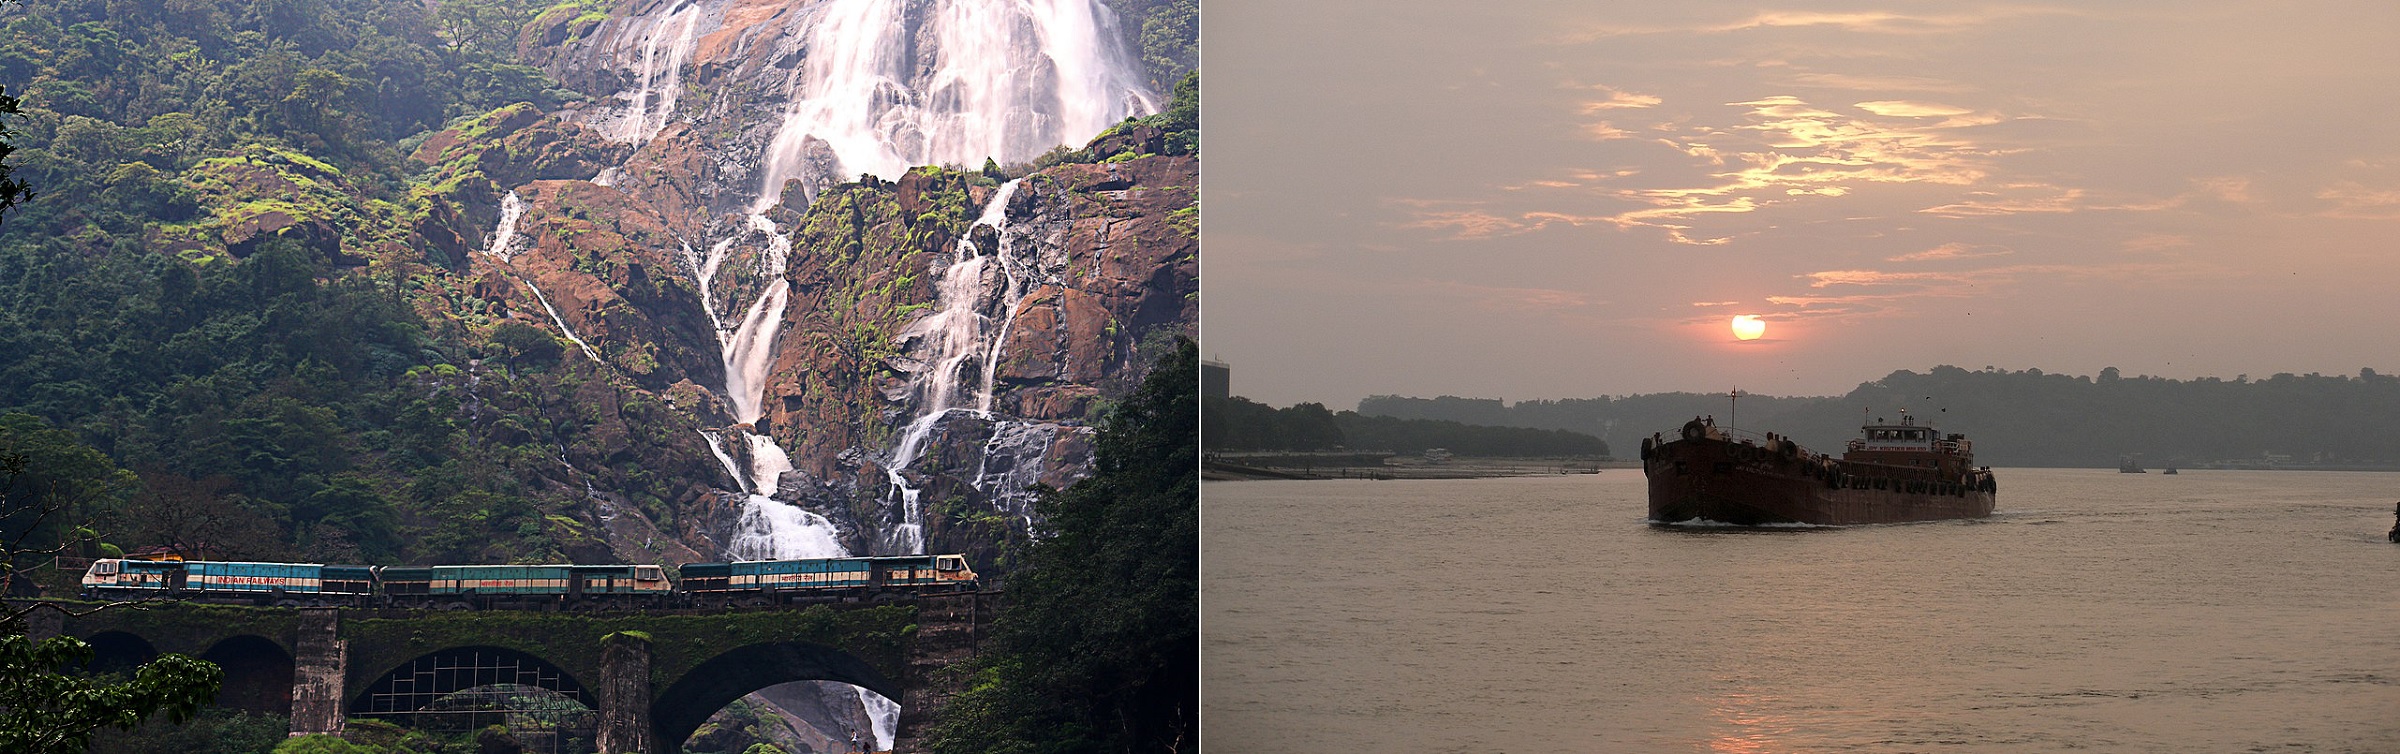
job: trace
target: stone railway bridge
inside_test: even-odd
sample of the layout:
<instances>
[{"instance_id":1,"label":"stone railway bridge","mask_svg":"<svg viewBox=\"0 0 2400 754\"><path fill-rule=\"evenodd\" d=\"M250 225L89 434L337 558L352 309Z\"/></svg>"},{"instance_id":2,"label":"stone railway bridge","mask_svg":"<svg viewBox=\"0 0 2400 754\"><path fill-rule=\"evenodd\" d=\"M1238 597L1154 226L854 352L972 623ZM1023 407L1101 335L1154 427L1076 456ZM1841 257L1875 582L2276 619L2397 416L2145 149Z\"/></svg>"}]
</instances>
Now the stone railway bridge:
<instances>
[{"instance_id":1,"label":"stone railway bridge","mask_svg":"<svg viewBox=\"0 0 2400 754\"><path fill-rule=\"evenodd\" d=\"M674 752L714 712L749 692L790 681L836 681L860 686L901 703L894 750L916 752L923 726L965 681L943 669L974 656L997 611L998 593L927 595L887 604L834 604L711 611L573 612L386 610L246 607L163 601L118 604L83 616L44 608L27 615L35 639L71 634L94 645L94 669L131 667L162 653L181 653L213 662L226 669L219 705L291 716L293 734L340 733L347 717L416 711L453 692L504 682L539 686L579 700L597 712L597 750L606 754ZM68 603L79 612L99 605Z\"/></svg>"}]
</instances>

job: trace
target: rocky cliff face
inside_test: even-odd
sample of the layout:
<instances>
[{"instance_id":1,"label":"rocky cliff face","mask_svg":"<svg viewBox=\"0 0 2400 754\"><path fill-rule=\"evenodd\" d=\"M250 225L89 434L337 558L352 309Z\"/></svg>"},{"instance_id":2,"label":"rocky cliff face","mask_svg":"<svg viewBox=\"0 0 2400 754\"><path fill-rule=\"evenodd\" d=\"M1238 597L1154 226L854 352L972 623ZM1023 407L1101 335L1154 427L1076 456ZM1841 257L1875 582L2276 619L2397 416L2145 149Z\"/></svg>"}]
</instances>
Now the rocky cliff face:
<instances>
[{"instance_id":1,"label":"rocky cliff face","mask_svg":"<svg viewBox=\"0 0 2400 754\"><path fill-rule=\"evenodd\" d=\"M193 192L191 216L147 227L149 244L196 262L248 257L269 240L299 243L341 266L367 266L401 285L429 322L489 347L475 365L421 377L422 396L469 439L511 449L498 463L540 498L542 536L573 558L678 561L725 557L755 492L821 517L844 552L967 551L989 571L999 544L1031 525L1027 484L1067 485L1088 463L1089 425L1175 334L1191 334L1196 316L1196 159L1163 155L1154 130L1126 125L1092 142L1106 162L1022 164L1156 105L1117 65L1112 21L1097 5L977 17L988 4L661 0L601 9L561 3L524 28L519 50L589 99L549 113L522 103L466 119L403 147L424 172L401 193L364 191L337 168L292 150L260 145L202 161L174 177ZM986 156L1017 165L1004 203L1002 175L913 164L982 165ZM508 326L550 333L557 349L501 344ZM790 457L786 473L743 440L754 432Z\"/></svg>"},{"instance_id":2,"label":"rocky cliff face","mask_svg":"<svg viewBox=\"0 0 2400 754\"><path fill-rule=\"evenodd\" d=\"M773 438L792 463L765 493L828 518L851 553L904 551L907 527L928 550L971 552L991 563L999 543L1033 524L1026 484L1068 485L1087 465L1089 427L1108 399L1132 388L1150 357L1196 322L1196 159L1143 155L1138 139L1108 164L1058 164L1023 176L1008 199L1002 226L978 225L1001 182L982 173L919 167L891 179L836 180L845 163L815 135L771 202L756 198L793 107L788 96L810 73L815 6L742 1L636 7L626 16L544 14L521 38L526 54L596 100L554 113L507 107L431 136L412 155L434 171L411 224L412 242L442 269L447 314L470 323L521 320L577 342L561 358L581 359L622 397L671 408L678 439L643 468L691 474L715 494L675 495L671 532L701 557L723 557L746 503L741 479L757 461L743 442L718 442L730 464L718 462L699 432L758 432ZM988 409L949 411L926 419L924 450L905 460L895 447L928 407L925 321L944 309L941 284L963 245L1009 257L984 271L984 298L969 305L998 342L955 367L960 382L991 381ZM731 339L778 286L789 299L771 328L755 423L739 423ZM940 66L930 4L907 4L902 54L924 77ZM917 509L901 505L901 487L909 487Z\"/></svg>"}]
</instances>

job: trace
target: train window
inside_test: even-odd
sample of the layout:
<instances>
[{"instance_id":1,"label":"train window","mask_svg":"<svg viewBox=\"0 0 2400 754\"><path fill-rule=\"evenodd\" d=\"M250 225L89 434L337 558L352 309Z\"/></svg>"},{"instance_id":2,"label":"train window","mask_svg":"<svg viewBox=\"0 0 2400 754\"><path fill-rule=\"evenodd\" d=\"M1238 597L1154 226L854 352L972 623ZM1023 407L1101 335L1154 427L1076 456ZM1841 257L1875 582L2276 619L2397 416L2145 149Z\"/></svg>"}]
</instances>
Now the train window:
<instances>
[{"instance_id":1,"label":"train window","mask_svg":"<svg viewBox=\"0 0 2400 754\"><path fill-rule=\"evenodd\" d=\"M118 561L112 560L101 560L96 565L95 573L103 575L110 575L118 572Z\"/></svg>"},{"instance_id":2,"label":"train window","mask_svg":"<svg viewBox=\"0 0 2400 754\"><path fill-rule=\"evenodd\" d=\"M652 581L661 580L663 577L662 569L657 566L636 566L634 569L634 575L636 579L644 581Z\"/></svg>"},{"instance_id":3,"label":"train window","mask_svg":"<svg viewBox=\"0 0 2400 754\"><path fill-rule=\"evenodd\" d=\"M941 557L936 560L938 570L946 571L955 571L964 569L963 558L951 557Z\"/></svg>"}]
</instances>

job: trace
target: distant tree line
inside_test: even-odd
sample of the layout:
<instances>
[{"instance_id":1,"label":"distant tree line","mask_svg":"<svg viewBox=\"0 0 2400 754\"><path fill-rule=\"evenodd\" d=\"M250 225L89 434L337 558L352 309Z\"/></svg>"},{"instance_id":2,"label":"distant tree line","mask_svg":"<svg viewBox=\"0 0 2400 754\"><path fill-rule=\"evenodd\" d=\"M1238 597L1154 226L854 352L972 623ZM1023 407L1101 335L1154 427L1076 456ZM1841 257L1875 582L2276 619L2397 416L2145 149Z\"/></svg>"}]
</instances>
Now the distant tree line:
<instances>
[{"instance_id":1,"label":"distant tree line","mask_svg":"<svg viewBox=\"0 0 2400 754\"><path fill-rule=\"evenodd\" d=\"M1713 415L1720 425L1788 434L1814 450L1836 453L1867 419L1897 420L1902 409L1947 431L1967 434L1982 463L2017 466L2106 467L2130 455L2151 466L2288 456L2291 462L2334 464L2400 464L2400 378L2367 368L2354 375L2279 374L2263 379L2210 377L2186 380L2124 375L2112 366L2093 376L1939 366L1922 373L1902 369L1838 397L1741 396L1736 417L1726 394L1672 393L1507 403L1490 398L1373 396L1360 402L1360 414L1411 419L1434 419L1591 432L1618 443L1672 430L1694 416Z\"/></svg>"},{"instance_id":2,"label":"distant tree line","mask_svg":"<svg viewBox=\"0 0 2400 754\"><path fill-rule=\"evenodd\" d=\"M1322 404L1309 402L1279 409L1236 396L1226 400L1208 399L1203 418L1203 442L1210 451L1315 451L1341 449L1417 454L1438 447L1464 457L1607 456L1609 446L1596 436L1563 430L1479 425L1441 419L1410 419L1364 415L1355 411L1333 412Z\"/></svg>"}]
</instances>

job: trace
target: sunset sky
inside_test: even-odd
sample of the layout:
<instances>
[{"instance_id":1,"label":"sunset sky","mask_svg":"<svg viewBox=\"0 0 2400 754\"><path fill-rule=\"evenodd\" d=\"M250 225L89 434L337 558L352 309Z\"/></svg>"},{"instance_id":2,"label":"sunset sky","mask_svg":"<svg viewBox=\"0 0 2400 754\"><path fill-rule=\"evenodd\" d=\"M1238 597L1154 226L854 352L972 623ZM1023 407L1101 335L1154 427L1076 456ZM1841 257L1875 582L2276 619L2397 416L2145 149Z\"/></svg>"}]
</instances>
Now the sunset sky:
<instances>
[{"instance_id":1,"label":"sunset sky","mask_svg":"<svg viewBox=\"0 0 2400 754\"><path fill-rule=\"evenodd\" d=\"M1715 3L1208 0L1204 17L1204 354L1233 364L1233 392L1276 405L1315 400L1346 409L1367 394L1558 398L1739 387L1765 395L1835 395L1895 370L1943 365L2177 377L2400 371L2400 3L2173 2L2041 5L1883 2L1799 6ZM1763 317L1765 337L1737 343L1727 323L1738 313Z\"/></svg>"}]
</instances>

